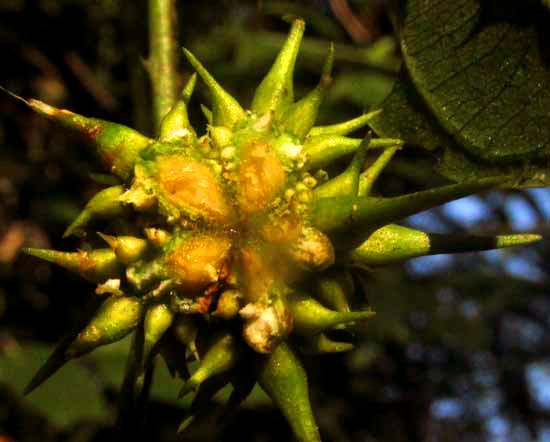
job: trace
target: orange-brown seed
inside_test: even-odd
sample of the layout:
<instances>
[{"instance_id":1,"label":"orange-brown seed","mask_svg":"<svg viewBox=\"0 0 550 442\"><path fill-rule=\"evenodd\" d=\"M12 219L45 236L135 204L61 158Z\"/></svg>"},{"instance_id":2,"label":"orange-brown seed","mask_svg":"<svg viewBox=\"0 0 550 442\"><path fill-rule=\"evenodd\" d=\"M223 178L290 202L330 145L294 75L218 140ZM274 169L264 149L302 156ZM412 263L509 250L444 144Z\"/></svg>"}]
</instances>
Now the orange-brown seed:
<instances>
[{"instance_id":1,"label":"orange-brown seed","mask_svg":"<svg viewBox=\"0 0 550 442\"><path fill-rule=\"evenodd\" d=\"M227 224L230 218L231 210L216 179L212 170L206 165L194 160L177 155L169 155L157 158L157 175L161 190L168 200L177 207L186 211L195 212L209 221Z\"/></svg>"},{"instance_id":2,"label":"orange-brown seed","mask_svg":"<svg viewBox=\"0 0 550 442\"><path fill-rule=\"evenodd\" d=\"M239 171L239 185L238 204L242 216L248 216L256 212L264 210L282 188L285 182L286 174L280 161L276 154L270 150L269 144L265 143L250 143L245 150L242 159Z\"/></svg>"},{"instance_id":3,"label":"orange-brown seed","mask_svg":"<svg viewBox=\"0 0 550 442\"><path fill-rule=\"evenodd\" d=\"M226 238L221 236L197 235L184 242L175 249L167 258L167 262L171 276L184 290L188 290L193 293L201 290L227 276L230 256L231 242Z\"/></svg>"}]
</instances>

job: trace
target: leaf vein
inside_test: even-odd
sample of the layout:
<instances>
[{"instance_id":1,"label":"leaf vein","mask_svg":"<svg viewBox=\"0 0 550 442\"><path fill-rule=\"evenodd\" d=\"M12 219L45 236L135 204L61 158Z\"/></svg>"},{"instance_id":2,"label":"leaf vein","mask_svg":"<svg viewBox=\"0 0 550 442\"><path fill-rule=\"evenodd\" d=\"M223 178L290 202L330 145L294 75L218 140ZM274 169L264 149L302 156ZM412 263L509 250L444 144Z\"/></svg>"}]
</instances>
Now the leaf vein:
<instances>
[{"instance_id":1,"label":"leaf vein","mask_svg":"<svg viewBox=\"0 0 550 442\"><path fill-rule=\"evenodd\" d=\"M491 104L495 103L504 91L508 89L512 78L514 77L520 68L523 61L527 55L529 51L529 45L526 45L524 52L521 57L514 70L508 77L508 81L503 81L502 85L496 94L486 103L482 106L468 119L464 122L460 128L458 128L458 132L462 132L466 126L470 124L473 120L488 108Z\"/></svg>"},{"instance_id":2,"label":"leaf vein","mask_svg":"<svg viewBox=\"0 0 550 442\"><path fill-rule=\"evenodd\" d=\"M510 25L508 25L507 30L503 32L501 37L489 50L473 60L441 81L436 85L428 89L430 93L436 90L448 81L456 77L464 72L469 68L492 54L502 43L505 39L506 35L510 28Z\"/></svg>"}]
</instances>

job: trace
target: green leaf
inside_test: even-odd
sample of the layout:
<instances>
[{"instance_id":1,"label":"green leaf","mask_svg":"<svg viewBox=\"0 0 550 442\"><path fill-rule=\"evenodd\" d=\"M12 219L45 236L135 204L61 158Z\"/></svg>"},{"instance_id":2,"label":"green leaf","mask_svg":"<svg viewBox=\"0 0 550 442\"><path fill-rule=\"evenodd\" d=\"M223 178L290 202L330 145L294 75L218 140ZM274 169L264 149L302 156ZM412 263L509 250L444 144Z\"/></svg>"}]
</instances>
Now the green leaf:
<instances>
[{"instance_id":1,"label":"green leaf","mask_svg":"<svg viewBox=\"0 0 550 442\"><path fill-rule=\"evenodd\" d=\"M54 425L61 427L72 425L82 420L96 419L100 421L107 421L109 412L91 372L81 361L73 361L63 367L50 379L26 397L22 396L23 389L39 366L47 359L51 349L48 345L36 342L30 342L21 346L15 345L0 355L0 382L10 385L19 394L19 398L23 403L36 409L48 417Z\"/></svg>"},{"instance_id":2,"label":"green leaf","mask_svg":"<svg viewBox=\"0 0 550 442\"><path fill-rule=\"evenodd\" d=\"M93 353L71 361L63 367L53 376L27 396L23 396L23 389L32 377L37 368L47 359L51 351L50 345L39 342L29 342L22 345L14 345L0 355L0 382L10 386L25 405L35 408L49 419L53 425L61 428L74 425L83 420L95 420L107 423L112 413L104 399L102 390L97 382L99 378L101 385L109 385L118 390L122 380L131 338L131 335L115 343L96 349ZM154 382L151 391L151 399L164 401L179 407L188 407L192 398L188 398L176 402L177 394L173 381L161 358L157 358Z\"/></svg>"},{"instance_id":3,"label":"green leaf","mask_svg":"<svg viewBox=\"0 0 550 442\"><path fill-rule=\"evenodd\" d=\"M511 174L509 186L524 187L550 184L550 63L546 52L548 36L547 25L550 19L548 12L541 4L533 2L465 0L454 2L435 0L403 0L400 40L406 72L402 73L392 93L383 104L384 113L373 124L373 128L383 137L401 137L409 144L420 145L435 152L440 161L439 170L449 178L459 181L497 174Z\"/></svg>"}]
</instances>

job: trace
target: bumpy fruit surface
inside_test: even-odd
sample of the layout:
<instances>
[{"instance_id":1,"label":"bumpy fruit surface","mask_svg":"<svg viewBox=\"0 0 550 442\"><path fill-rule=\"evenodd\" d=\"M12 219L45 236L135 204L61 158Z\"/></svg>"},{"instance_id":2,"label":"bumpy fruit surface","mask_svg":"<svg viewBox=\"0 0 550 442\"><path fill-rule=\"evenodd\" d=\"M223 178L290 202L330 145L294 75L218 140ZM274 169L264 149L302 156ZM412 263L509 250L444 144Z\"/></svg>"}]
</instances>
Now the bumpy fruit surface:
<instances>
[{"instance_id":1,"label":"bumpy fruit surface","mask_svg":"<svg viewBox=\"0 0 550 442\"><path fill-rule=\"evenodd\" d=\"M99 220L117 220L100 235L108 247L90 251L63 252L28 248L27 253L71 269L97 284L96 295L106 298L79 334L63 341L29 384L28 393L69 360L135 332L124 388L137 402L153 358L161 354L173 376L184 382L179 396L198 391L182 428L187 426L206 401L227 383L234 387L228 405L238 405L258 382L286 416L298 440L305 442L321 440L310 406L306 376L299 355L351 350L351 343L331 341L330 330L344 329L373 316L373 310L351 311L348 298L354 289L350 270L385 265L420 255L469 251L523 244L539 239L535 234L490 237L434 235L393 224L404 217L463 196L495 188L501 181L499 177L390 198L370 196L374 181L402 144L400 140L372 138L356 139L345 136L366 125L376 111L337 125L314 127L317 112L330 81L333 53L331 46L318 86L301 100L294 101L292 75L304 28L302 20L295 20L285 44L272 67L256 91L249 111L244 109L216 81L189 51L184 53L212 94L212 109L204 109L209 122L205 135L199 136L189 122L186 109L196 80L194 75L162 123L158 139L151 139L125 126L85 117L33 100L25 101L34 110L68 127L80 131L93 144L101 160L120 183L97 193L67 230L66 235L91 235ZM353 156L348 169L330 179L322 169L343 156ZM366 150L381 149L378 159L365 169ZM190 374L187 364L190 357L201 360L197 369Z\"/></svg>"}]
</instances>

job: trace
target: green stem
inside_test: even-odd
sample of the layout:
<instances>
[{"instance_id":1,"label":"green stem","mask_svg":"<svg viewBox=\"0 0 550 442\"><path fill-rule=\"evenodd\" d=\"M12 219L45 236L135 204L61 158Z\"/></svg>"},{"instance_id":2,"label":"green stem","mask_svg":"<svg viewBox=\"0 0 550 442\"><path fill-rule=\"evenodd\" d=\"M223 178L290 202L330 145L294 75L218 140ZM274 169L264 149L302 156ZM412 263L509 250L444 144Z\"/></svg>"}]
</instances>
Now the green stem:
<instances>
[{"instance_id":1,"label":"green stem","mask_svg":"<svg viewBox=\"0 0 550 442\"><path fill-rule=\"evenodd\" d=\"M176 45L174 33L175 0L149 0L149 29L150 51L147 66L151 82L153 95L153 107L155 128L157 132L163 118L171 108L176 99Z\"/></svg>"}]
</instances>

